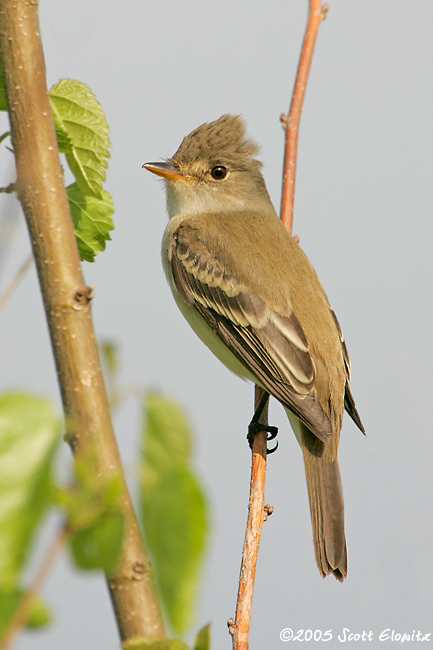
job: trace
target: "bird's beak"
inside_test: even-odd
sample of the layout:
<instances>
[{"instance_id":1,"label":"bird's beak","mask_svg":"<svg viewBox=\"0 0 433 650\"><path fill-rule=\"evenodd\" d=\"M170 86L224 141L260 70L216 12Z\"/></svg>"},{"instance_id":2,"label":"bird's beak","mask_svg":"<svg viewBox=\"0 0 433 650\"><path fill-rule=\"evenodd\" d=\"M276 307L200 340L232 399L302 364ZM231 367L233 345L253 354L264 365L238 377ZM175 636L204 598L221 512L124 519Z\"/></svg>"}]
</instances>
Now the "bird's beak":
<instances>
[{"instance_id":1,"label":"bird's beak","mask_svg":"<svg viewBox=\"0 0 433 650\"><path fill-rule=\"evenodd\" d=\"M184 178L185 180L185 175L177 168L170 162L154 162L150 163L145 163L142 167L153 173L164 178L174 181L178 181L179 179Z\"/></svg>"}]
</instances>

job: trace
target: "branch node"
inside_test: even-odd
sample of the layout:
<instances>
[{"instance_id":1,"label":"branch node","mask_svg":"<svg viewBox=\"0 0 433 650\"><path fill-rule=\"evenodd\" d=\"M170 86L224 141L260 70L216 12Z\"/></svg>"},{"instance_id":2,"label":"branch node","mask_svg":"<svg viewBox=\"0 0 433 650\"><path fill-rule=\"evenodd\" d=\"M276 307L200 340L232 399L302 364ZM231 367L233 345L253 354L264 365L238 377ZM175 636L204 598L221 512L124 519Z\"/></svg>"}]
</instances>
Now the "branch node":
<instances>
[{"instance_id":1,"label":"branch node","mask_svg":"<svg viewBox=\"0 0 433 650\"><path fill-rule=\"evenodd\" d=\"M286 131L288 124L288 117L285 113L281 113L280 118L281 125L284 131L285 129Z\"/></svg>"},{"instance_id":2,"label":"branch node","mask_svg":"<svg viewBox=\"0 0 433 650\"><path fill-rule=\"evenodd\" d=\"M236 624L233 618L229 618L227 622L227 624L229 632L230 635L233 636L235 632Z\"/></svg>"},{"instance_id":3,"label":"branch node","mask_svg":"<svg viewBox=\"0 0 433 650\"><path fill-rule=\"evenodd\" d=\"M133 572L133 579L136 580L141 580L145 577L146 571L146 567L142 562L136 561L133 564L132 568Z\"/></svg>"},{"instance_id":4,"label":"branch node","mask_svg":"<svg viewBox=\"0 0 433 650\"><path fill-rule=\"evenodd\" d=\"M266 521L268 516L269 516L273 513L274 509L274 507L268 504L264 506L264 521Z\"/></svg>"},{"instance_id":5,"label":"branch node","mask_svg":"<svg viewBox=\"0 0 433 650\"><path fill-rule=\"evenodd\" d=\"M300 239L298 235L294 235L293 238L298 245L300 241Z\"/></svg>"},{"instance_id":6,"label":"branch node","mask_svg":"<svg viewBox=\"0 0 433 650\"><path fill-rule=\"evenodd\" d=\"M324 21L326 19L328 10L329 10L329 6L326 2L326 4L322 5L320 9L321 19L321 21Z\"/></svg>"},{"instance_id":7,"label":"branch node","mask_svg":"<svg viewBox=\"0 0 433 650\"><path fill-rule=\"evenodd\" d=\"M90 285L88 286L83 286L78 289L75 294L73 300L74 300L73 309L77 310L81 310L88 305L94 296L93 291L95 285Z\"/></svg>"}]
</instances>

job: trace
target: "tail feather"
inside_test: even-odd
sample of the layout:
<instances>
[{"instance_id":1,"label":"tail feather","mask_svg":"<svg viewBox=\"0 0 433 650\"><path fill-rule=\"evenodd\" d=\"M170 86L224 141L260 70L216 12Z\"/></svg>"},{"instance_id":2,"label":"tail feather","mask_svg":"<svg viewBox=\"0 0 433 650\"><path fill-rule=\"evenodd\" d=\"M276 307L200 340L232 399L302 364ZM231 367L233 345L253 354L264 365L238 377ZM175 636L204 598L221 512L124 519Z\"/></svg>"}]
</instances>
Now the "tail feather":
<instances>
[{"instance_id":1,"label":"tail feather","mask_svg":"<svg viewBox=\"0 0 433 650\"><path fill-rule=\"evenodd\" d=\"M323 578L332 573L339 581L343 581L347 574L347 555L344 528L344 508L341 479L337 459L329 460L324 454L320 457L313 455L307 448L303 447L305 469L310 507L316 562Z\"/></svg>"}]
</instances>

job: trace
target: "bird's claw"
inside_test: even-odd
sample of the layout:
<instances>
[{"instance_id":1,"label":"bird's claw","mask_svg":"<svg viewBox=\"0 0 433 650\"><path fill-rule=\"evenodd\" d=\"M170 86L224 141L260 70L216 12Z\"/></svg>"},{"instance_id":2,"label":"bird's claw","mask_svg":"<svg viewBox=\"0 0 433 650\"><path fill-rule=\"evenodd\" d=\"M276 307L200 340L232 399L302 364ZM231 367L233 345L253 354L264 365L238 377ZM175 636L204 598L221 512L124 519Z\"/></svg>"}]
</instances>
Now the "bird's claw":
<instances>
[{"instance_id":1,"label":"bird's claw","mask_svg":"<svg viewBox=\"0 0 433 650\"><path fill-rule=\"evenodd\" d=\"M272 426L267 426L265 430L269 433L269 437L268 435L267 440L268 441L275 439L278 433L278 427Z\"/></svg>"},{"instance_id":2,"label":"bird's claw","mask_svg":"<svg viewBox=\"0 0 433 650\"><path fill-rule=\"evenodd\" d=\"M252 448L253 443L255 435L260 431L264 431L268 433L267 440L268 441L275 439L278 433L278 427L262 424L259 422L251 422L248 427L248 432L247 437L250 448ZM267 454L273 453L277 450L278 446L278 442L277 440L275 447L271 449L267 449Z\"/></svg>"}]
</instances>

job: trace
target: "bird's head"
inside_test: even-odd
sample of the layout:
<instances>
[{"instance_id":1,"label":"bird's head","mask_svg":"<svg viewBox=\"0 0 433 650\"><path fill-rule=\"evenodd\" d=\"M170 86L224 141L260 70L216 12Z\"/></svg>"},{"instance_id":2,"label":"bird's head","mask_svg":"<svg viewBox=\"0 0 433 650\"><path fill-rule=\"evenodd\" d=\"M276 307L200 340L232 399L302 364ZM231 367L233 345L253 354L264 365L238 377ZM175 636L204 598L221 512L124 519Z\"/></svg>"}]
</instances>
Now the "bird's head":
<instances>
[{"instance_id":1,"label":"bird's head","mask_svg":"<svg viewBox=\"0 0 433 650\"><path fill-rule=\"evenodd\" d=\"M261 163L254 158L258 151L258 146L246 137L246 131L244 123L240 117L226 114L215 121L201 125L184 138L176 153L166 162L146 163L142 167L164 178L167 192L167 205L170 218L176 214L199 212L211 213L222 210L248 209L256 200L270 200L260 171Z\"/></svg>"}]
</instances>

